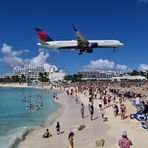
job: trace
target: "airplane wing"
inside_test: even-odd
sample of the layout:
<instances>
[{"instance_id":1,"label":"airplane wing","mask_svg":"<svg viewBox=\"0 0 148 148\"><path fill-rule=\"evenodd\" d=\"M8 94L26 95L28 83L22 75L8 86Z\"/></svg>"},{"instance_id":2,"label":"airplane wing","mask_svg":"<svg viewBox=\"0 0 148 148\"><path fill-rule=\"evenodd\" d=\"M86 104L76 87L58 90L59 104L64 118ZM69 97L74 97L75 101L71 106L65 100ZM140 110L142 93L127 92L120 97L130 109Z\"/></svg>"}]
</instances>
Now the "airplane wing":
<instances>
[{"instance_id":1,"label":"airplane wing","mask_svg":"<svg viewBox=\"0 0 148 148\"><path fill-rule=\"evenodd\" d=\"M77 41L78 43L78 47L81 49L88 48L90 43L88 42L89 41L85 39L84 36L81 35L81 34L75 26L73 24L74 33L75 31Z\"/></svg>"}]
</instances>

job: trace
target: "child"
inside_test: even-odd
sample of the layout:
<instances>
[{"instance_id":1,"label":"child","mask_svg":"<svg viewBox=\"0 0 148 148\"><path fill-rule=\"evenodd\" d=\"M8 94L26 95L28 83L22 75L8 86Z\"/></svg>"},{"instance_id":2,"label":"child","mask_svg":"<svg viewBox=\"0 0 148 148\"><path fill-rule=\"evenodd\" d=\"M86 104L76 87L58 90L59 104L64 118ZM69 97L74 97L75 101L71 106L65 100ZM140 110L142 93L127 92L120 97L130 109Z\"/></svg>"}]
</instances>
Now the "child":
<instances>
[{"instance_id":1,"label":"child","mask_svg":"<svg viewBox=\"0 0 148 148\"><path fill-rule=\"evenodd\" d=\"M60 125L58 121L56 127L57 134L60 134Z\"/></svg>"}]
</instances>

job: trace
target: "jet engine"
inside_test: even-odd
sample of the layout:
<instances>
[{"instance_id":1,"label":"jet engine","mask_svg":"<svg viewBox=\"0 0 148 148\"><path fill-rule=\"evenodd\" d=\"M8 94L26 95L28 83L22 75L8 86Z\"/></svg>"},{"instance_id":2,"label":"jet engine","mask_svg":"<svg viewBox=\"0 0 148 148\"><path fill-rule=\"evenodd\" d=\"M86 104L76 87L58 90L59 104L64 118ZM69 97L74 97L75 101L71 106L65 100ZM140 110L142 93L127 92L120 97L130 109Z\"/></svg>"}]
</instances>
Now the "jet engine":
<instances>
[{"instance_id":1,"label":"jet engine","mask_svg":"<svg viewBox=\"0 0 148 148\"><path fill-rule=\"evenodd\" d=\"M98 47L98 43L91 43L91 48L97 48Z\"/></svg>"}]
</instances>

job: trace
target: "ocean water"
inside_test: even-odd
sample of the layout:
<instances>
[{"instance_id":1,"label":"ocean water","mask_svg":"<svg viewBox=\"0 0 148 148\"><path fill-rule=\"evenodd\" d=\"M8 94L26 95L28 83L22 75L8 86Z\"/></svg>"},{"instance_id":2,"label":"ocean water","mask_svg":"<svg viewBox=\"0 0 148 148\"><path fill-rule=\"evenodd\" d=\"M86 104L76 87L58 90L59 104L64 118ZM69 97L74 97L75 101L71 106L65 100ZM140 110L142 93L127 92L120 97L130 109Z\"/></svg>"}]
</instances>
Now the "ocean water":
<instances>
[{"instance_id":1,"label":"ocean water","mask_svg":"<svg viewBox=\"0 0 148 148\"><path fill-rule=\"evenodd\" d=\"M0 148L9 148L15 145L15 143L22 139L24 135L26 135L32 128L40 126L45 126L47 122L48 117L52 114L56 112L60 105L54 102L53 95L56 92L50 91L45 90L30 88L0 88ZM59 93L57 91L56 94Z\"/></svg>"}]
</instances>

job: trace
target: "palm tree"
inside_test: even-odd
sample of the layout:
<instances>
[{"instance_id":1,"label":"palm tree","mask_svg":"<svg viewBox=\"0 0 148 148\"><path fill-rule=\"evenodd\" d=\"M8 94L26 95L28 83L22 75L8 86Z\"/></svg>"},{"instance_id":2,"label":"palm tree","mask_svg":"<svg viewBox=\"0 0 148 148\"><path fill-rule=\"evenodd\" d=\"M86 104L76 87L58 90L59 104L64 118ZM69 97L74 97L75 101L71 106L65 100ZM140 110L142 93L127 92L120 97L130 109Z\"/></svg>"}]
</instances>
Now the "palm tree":
<instances>
[{"instance_id":1,"label":"palm tree","mask_svg":"<svg viewBox=\"0 0 148 148\"><path fill-rule=\"evenodd\" d=\"M5 79L4 77L4 82L7 83L11 83L11 79L8 75Z\"/></svg>"},{"instance_id":2,"label":"palm tree","mask_svg":"<svg viewBox=\"0 0 148 148\"><path fill-rule=\"evenodd\" d=\"M39 81L42 82L48 82L49 80L48 76L46 72L45 73L41 73L40 71L39 76Z\"/></svg>"},{"instance_id":3,"label":"palm tree","mask_svg":"<svg viewBox=\"0 0 148 148\"><path fill-rule=\"evenodd\" d=\"M139 74L137 70L133 70L131 74L131 76L135 76Z\"/></svg>"},{"instance_id":4,"label":"palm tree","mask_svg":"<svg viewBox=\"0 0 148 148\"><path fill-rule=\"evenodd\" d=\"M26 83L26 76L23 74L22 73L20 80L20 82L24 83L25 81Z\"/></svg>"},{"instance_id":5,"label":"palm tree","mask_svg":"<svg viewBox=\"0 0 148 148\"><path fill-rule=\"evenodd\" d=\"M12 82L19 82L19 77L17 76L12 76L11 79Z\"/></svg>"}]
</instances>

